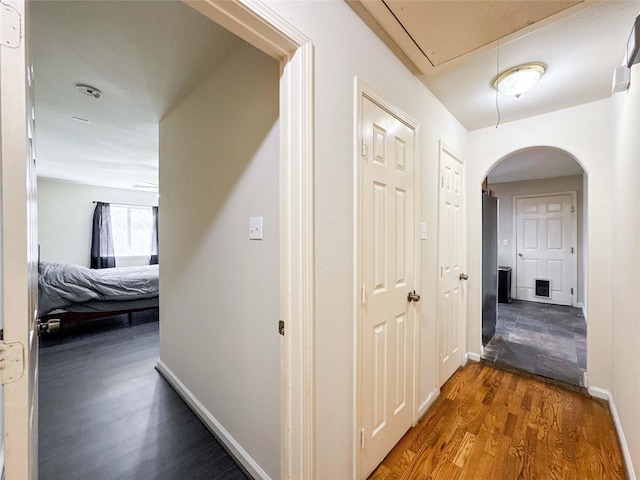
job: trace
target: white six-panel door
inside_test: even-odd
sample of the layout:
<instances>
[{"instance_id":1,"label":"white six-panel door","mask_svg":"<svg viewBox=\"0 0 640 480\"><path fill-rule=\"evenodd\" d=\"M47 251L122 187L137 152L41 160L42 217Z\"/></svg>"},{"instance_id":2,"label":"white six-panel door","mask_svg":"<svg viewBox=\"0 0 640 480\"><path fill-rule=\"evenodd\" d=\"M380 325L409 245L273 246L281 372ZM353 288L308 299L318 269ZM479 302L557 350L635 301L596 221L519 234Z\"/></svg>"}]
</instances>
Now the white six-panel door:
<instances>
[{"instance_id":1,"label":"white six-panel door","mask_svg":"<svg viewBox=\"0 0 640 480\"><path fill-rule=\"evenodd\" d=\"M461 365L463 352L462 338L465 315L463 290L465 253L464 226L464 207L465 201L464 178L464 164L460 158L445 146L441 144L440 153L439 199L439 268L437 308L438 354L438 383L441 387Z\"/></svg>"},{"instance_id":2,"label":"white six-panel door","mask_svg":"<svg viewBox=\"0 0 640 480\"><path fill-rule=\"evenodd\" d=\"M414 308L407 298L409 292L416 288L414 271L414 130L366 97L362 97L361 125L363 138L361 175L362 179L361 190L362 273L360 346L361 354L361 436L360 441L361 461L360 478L366 478L413 424L414 396L413 374L414 364Z\"/></svg>"},{"instance_id":3,"label":"white six-panel door","mask_svg":"<svg viewBox=\"0 0 640 480\"><path fill-rule=\"evenodd\" d=\"M572 244L572 236L573 198L571 194L564 194L544 197L520 198L516 200L516 226L517 271L516 298L524 300L565 305L573 305L573 258L576 249ZM535 279L550 280L550 298L537 296L535 290Z\"/></svg>"}]
</instances>

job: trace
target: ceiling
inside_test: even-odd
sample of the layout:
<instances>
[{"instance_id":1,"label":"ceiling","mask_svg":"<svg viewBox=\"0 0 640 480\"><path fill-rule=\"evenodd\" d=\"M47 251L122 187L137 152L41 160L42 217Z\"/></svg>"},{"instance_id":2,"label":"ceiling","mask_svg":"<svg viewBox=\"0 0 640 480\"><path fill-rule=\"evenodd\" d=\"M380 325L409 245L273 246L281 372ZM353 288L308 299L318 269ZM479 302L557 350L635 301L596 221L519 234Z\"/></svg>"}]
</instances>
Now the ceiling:
<instances>
[{"instance_id":1,"label":"ceiling","mask_svg":"<svg viewBox=\"0 0 640 480\"><path fill-rule=\"evenodd\" d=\"M488 182L490 186L495 184L531 180L580 175L585 172L575 159L568 154L558 149L547 147L537 147L532 149L517 152L507 157L494 167L488 177Z\"/></svg>"},{"instance_id":2,"label":"ceiling","mask_svg":"<svg viewBox=\"0 0 640 480\"><path fill-rule=\"evenodd\" d=\"M71 182L154 191L158 183L158 123L189 91L199 83L241 42L239 38L213 23L182 2L94 1L36 1L30 3L31 23L31 49L34 67L36 126L36 154L39 176ZM103 95L98 99L79 93L75 87L76 82L88 84L100 89ZM73 116L89 122L76 121Z\"/></svg>"},{"instance_id":3,"label":"ceiling","mask_svg":"<svg viewBox=\"0 0 640 480\"><path fill-rule=\"evenodd\" d=\"M226 57L242 41L180 1L66 1L31 1L31 44L35 75L36 149L39 176L72 182L124 188L154 189L158 182L158 122ZM498 124L498 109L503 123L609 97L613 71L622 61L631 27L640 10L640 0L619 1L463 0L450 1L388 0L346 0L350 5L469 131ZM498 72L525 62L543 62L548 68L537 87L518 98L499 96L492 87L492 81ZM98 100L76 91L76 82L93 85L104 93ZM569 170L560 167L549 170L539 169L531 175L565 176ZM541 155L528 156L537 162L550 162ZM75 121L72 116L89 122Z\"/></svg>"},{"instance_id":4,"label":"ceiling","mask_svg":"<svg viewBox=\"0 0 640 480\"><path fill-rule=\"evenodd\" d=\"M634 21L640 10L640 1L513 1L463 0L459 1L364 0L350 3L354 9L423 82L468 131L502 123L504 123L610 97L614 69L623 63L627 41ZM497 74L511 67L530 62L541 62L547 66L547 71L536 87L518 98L497 95L492 83Z\"/></svg>"}]
</instances>

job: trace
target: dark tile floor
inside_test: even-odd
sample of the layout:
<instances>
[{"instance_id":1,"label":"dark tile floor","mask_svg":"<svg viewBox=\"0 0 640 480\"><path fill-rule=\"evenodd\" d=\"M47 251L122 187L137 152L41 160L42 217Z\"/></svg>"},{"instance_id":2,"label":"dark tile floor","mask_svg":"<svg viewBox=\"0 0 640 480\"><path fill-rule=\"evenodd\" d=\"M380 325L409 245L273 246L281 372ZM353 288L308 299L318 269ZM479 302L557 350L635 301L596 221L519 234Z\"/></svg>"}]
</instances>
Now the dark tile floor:
<instances>
[{"instance_id":1,"label":"dark tile floor","mask_svg":"<svg viewBox=\"0 0 640 480\"><path fill-rule=\"evenodd\" d=\"M584 373L586 369L586 323L581 309L564 306L514 300L511 304L499 303L495 335L485 347L482 358L487 361L505 365L546 377L584 387Z\"/></svg>"}]
</instances>

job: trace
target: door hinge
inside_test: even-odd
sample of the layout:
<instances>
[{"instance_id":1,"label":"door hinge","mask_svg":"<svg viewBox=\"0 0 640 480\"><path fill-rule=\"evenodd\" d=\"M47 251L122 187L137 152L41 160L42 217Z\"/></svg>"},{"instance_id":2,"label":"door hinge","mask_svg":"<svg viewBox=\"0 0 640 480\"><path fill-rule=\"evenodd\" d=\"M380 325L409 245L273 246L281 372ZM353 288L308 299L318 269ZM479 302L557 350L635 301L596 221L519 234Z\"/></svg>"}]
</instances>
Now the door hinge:
<instances>
[{"instance_id":1,"label":"door hinge","mask_svg":"<svg viewBox=\"0 0 640 480\"><path fill-rule=\"evenodd\" d=\"M18 11L12 7L1 2L0 14L2 17L0 32L0 45L12 48L17 48L20 46L22 37L21 26L21 17Z\"/></svg>"},{"instance_id":2,"label":"door hinge","mask_svg":"<svg viewBox=\"0 0 640 480\"><path fill-rule=\"evenodd\" d=\"M366 287L363 283L361 290L361 302L362 304L366 304Z\"/></svg>"},{"instance_id":3,"label":"door hinge","mask_svg":"<svg viewBox=\"0 0 640 480\"><path fill-rule=\"evenodd\" d=\"M575 210L574 206L571 206L571 208L570 212L573 213L575 212Z\"/></svg>"},{"instance_id":4,"label":"door hinge","mask_svg":"<svg viewBox=\"0 0 640 480\"><path fill-rule=\"evenodd\" d=\"M365 429L363 428L360 433L360 446L363 450L365 447Z\"/></svg>"},{"instance_id":5,"label":"door hinge","mask_svg":"<svg viewBox=\"0 0 640 480\"><path fill-rule=\"evenodd\" d=\"M571 289L571 295L575 294L574 293L574 289L572 287Z\"/></svg>"},{"instance_id":6,"label":"door hinge","mask_svg":"<svg viewBox=\"0 0 640 480\"><path fill-rule=\"evenodd\" d=\"M285 334L285 325L283 320L279 320L278 326L278 330L279 334L284 336Z\"/></svg>"},{"instance_id":7,"label":"door hinge","mask_svg":"<svg viewBox=\"0 0 640 480\"><path fill-rule=\"evenodd\" d=\"M24 372L24 348L22 344L18 342L12 342L10 343L4 343L0 344L0 384L4 385L12 383L20 379Z\"/></svg>"},{"instance_id":8,"label":"door hinge","mask_svg":"<svg viewBox=\"0 0 640 480\"><path fill-rule=\"evenodd\" d=\"M571 247L571 252L573 255L574 251L574 247Z\"/></svg>"},{"instance_id":9,"label":"door hinge","mask_svg":"<svg viewBox=\"0 0 640 480\"><path fill-rule=\"evenodd\" d=\"M361 156L366 156L366 142L365 137L362 137L361 142Z\"/></svg>"}]
</instances>

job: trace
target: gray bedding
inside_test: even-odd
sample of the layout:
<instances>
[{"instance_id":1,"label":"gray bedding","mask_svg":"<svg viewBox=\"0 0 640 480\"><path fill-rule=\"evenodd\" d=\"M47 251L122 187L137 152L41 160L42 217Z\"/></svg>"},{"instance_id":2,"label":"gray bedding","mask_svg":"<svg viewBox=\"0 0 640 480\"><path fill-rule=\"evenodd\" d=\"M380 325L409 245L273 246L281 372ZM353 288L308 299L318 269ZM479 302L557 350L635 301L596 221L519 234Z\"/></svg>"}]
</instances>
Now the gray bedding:
<instances>
[{"instance_id":1,"label":"gray bedding","mask_svg":"<svg viewBox=\"0 0 640 480\"><path fill-rule=\"evenodd\" d=\"M76 265L41 262L39 266L39 301L38 306L39 316L43 316L57 309L81 311L116 311L122 309L116 308L120 301L127 305L133 305L138 302L142 304L152 304L157 301L159 290L159 274L158 265L153 265L138 267L124 267L100 269L91 269Z\"/></svg>"}]
</instances>

